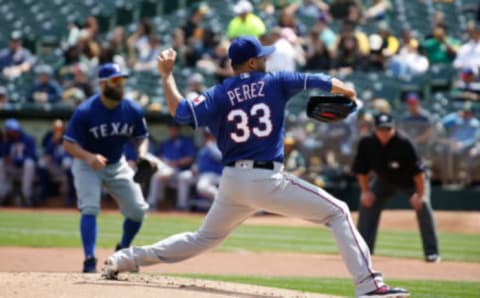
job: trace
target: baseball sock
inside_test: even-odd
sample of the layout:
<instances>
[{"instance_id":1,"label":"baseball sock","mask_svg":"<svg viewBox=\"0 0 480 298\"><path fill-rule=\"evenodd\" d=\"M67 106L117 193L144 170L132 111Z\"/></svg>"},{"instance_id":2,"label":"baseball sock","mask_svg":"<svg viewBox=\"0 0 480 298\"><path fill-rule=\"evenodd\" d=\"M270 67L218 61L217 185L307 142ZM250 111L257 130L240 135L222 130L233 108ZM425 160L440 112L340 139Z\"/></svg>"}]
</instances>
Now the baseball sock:
<instances>
[{"instance_id":1,"label":"baseball sock","mask_svg":"<svg viewBox=\"0 0 480 298\"><path fill-rule=\"evenodd\" d=\"M129 247L135 236L139 230L142 224L142 222L136 222L127 218L124 220L123 227L123 233L122 238L120 244L122 248L126 248Z\"/></svg>"},{"instance_id":2,"label":"baseball sock","mask_svg":"<svg viewBox=\"0 0 480 298\"><path fill-rule=\"evenodd\" d=\"M96 216L92 215L82 214L80 224L81 236L84 249L85 256L88 257L90 256L93 257L95 256L95 246L97 235L97 231Z\"/></svg>"}]
</instances>

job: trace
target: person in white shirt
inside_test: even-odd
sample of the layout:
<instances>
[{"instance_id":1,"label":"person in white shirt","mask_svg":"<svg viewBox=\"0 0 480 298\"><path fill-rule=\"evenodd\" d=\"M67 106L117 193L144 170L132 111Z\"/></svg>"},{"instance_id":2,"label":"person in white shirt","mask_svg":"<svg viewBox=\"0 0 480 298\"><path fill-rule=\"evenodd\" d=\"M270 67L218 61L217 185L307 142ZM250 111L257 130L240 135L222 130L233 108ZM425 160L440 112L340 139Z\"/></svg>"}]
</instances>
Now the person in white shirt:
<instances>
[{"instance_id":1,"label":"person in white shirt","mask_svg":"<svg viewBox=\"0 0 480 298\"><path fill-rule=\"evenodd\" d=\"M476 24L475 28L472 30L469 41L461 46L457 53L456 59L454 60L453 64L455 68L460 69L468 67L476 68L477 72L480 68L480 24Z\"/></svg>"}]
</instances>

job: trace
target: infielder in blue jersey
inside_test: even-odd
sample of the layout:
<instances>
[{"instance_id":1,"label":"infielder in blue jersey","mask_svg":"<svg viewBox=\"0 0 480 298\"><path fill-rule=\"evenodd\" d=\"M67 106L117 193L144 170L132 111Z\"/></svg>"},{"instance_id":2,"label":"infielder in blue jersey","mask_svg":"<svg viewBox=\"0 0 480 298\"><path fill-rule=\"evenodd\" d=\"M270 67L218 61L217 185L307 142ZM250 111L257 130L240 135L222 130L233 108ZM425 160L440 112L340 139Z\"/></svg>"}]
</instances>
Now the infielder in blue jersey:
<instances>
[{"instance_id":1,"label":"infielder in blue jersey","mask_svg":"<svg viewBox=\"0 0 480 298\"><path fill-rule=\"evenodd\" d=\"M283 171L283 149L285 105L291 96L306 89L317 88L327 92L345 94L354 100L355 92L336 79L322 74L290 73L265 73L265 58L274 51L274 47L263 47L255 37L242 37L234 40L228 50L235 76L211 88L192 101L185 100L177 89L172 72L177 53L172 49L163 51L157 60L170 114L180 123L196 127L207 126L216 138L223 157L224 168L218 193L199 231L177 234L151 245L120 250L106 260L103 275L107 278L115 278L119 272L131 270L143 265L178 262L192 257L215 247L224 241L230 232L250 216L261 210L298 217L312 222L324 224L331 229L345 263L353 278L357 297L409 297L408 290L390 287L384 284L382 275L373 269L368 248L352 221L347 205L323 190Z\"/></svg>"},{"instance_id":2,"label":"infielder in blue jersey","mask_svg":"<svg viewBox=\"0 0 480 298\"><path fill-rule=\"evenodd\" d=\"M96 272L95 246L97 237L97 227L96 218L100 210L100 202L102 187L106 188L111 195L115 198L124 217L122 237L116 249L129 247L134 237L140 229L148 205L144 200L140 186L133 181L134 172L127 163L123 154L125 144L131 139L135 140L139 157L146 156L148 149L148 133L143 111L141 107L132 101L124 99L124 84L126 75L122 73L117 64L104 64L99 70L98 75L101 92L93 96L81 104L73 114L64 137L64 149L74 157L72 168L78 199L78 207L81 213L80 228L85 257L83 272Z\"/></svg>"}]
</instances>

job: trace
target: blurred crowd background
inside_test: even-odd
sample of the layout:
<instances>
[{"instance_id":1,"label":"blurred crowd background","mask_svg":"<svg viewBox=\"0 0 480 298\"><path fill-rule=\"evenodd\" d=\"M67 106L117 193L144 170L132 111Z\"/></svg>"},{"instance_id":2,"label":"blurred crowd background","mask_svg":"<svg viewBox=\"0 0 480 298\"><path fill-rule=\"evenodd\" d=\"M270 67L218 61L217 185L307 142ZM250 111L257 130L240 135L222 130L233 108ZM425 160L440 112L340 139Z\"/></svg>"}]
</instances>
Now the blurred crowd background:
<instances>
[{"instance_id":1,"label":"blurred crowd background","mask_svg":"<svg viewBox=\"0 0 480 298\"><path fill-rule=\"evenodd\" d=\"M359 112L340 123L323 124L309 120L305 114L305 100L312 92L299 95L292 99L287 112L286 165L298 175L328 189L338 189L354 183L350 168L357 140L372 131L374 112L388 112L394 115L397 128L412 139L429 166L433 183L446 186L465 187L476 185L480 180L480 124L477 103L480 98L480 5L477 0L330 0L224 1L84 0L0 0L0 108L0 115L5 120L0 131L0 197L3 205L11 204L40 205L53 195L61 195L66 205L74 205L75 193L71 187L70 158L63 153L61 138L65 124L55 114L66 120L75 107L98 90L97 73L99 65L109 62L117 63L130 74L126 87L127 97L138 102L145 108L150 123L167 126L168 119L163 91L156 68L156 56L164 49L173 47L179 56L175 71L182 93L188 98L193 98L210 86L232 75L227 50L231 40L240 35L255 35L265 44L275 44L278 50L267 60L267 70L322 72L335 76L354 86L363 105ZM200 172L198 167L202 149L209 144L202 132L168 127L164 134L152 134L152 152L168 161L174 157L162 156L166 144L181 135L192 140L193 151L189 149L187 161L177 167L177 172L192 171L187 180L187 202L211 196L195 188ZM48 133L40 135L22 128L22 121L37 114L52 123ZM177 179L166 184L174 189L179 187Z\"/></svg>"}]
</instances>

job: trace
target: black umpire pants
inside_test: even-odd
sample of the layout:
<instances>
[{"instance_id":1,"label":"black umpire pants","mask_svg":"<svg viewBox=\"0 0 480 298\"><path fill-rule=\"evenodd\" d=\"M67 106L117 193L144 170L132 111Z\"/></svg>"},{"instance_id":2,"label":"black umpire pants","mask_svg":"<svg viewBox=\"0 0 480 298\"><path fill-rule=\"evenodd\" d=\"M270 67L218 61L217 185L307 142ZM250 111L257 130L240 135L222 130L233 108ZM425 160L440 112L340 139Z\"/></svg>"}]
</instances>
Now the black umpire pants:
<instances>
[{"instance_id":1,"label":"black umpire pants","mask_svg":"<svg viewBox=\"0 0 480 298\"><path fill-rule=\"evenodd\" d=\"M393 196L399 192L404 192L411 196L415 191L415 187L404 189L393 185L387 184L379 179L374 178L371 184L371 189L376 198L372 207L366 208L360 205L359 209L358 230L366 242L373 256L378 226L381 213L385 205ZM433 214L430 202L430 181L426 177L424 184L425 194L423 206L421 210L416 212L417 218L422 240L424 255L439 254L438 241Z\"/></svg>"}]
</instances>

